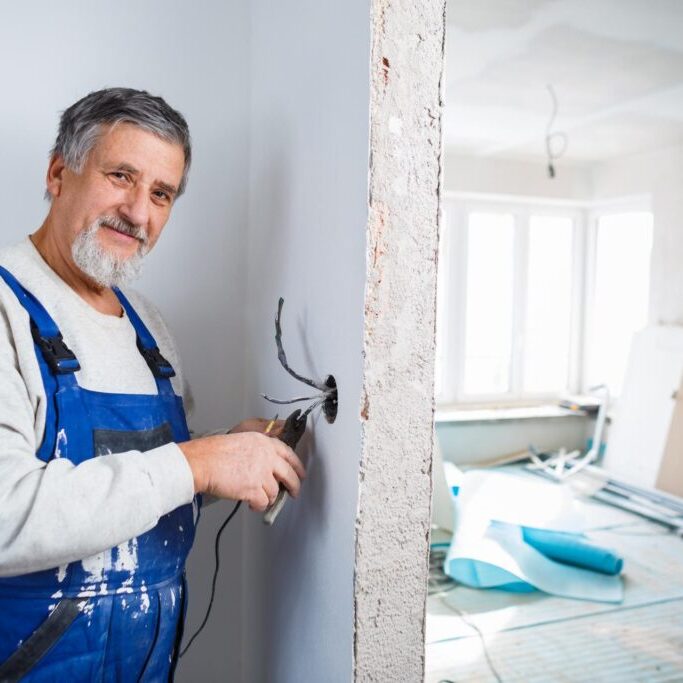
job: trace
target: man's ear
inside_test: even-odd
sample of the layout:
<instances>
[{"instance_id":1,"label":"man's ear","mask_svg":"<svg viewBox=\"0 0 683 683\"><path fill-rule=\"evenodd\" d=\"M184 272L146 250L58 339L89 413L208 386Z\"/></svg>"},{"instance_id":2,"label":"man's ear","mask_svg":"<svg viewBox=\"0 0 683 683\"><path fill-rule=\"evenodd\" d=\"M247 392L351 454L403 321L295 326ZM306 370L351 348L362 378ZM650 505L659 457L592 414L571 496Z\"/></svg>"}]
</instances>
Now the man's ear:
<instances>
[{"instance_id":1,"label":"man's ear","mask_svg":"<svg viewBox=\"0 0 683 683\"><path fill-rule=\"evenodd\" d=\"M48 193L54 198L58 196L61 192L64 171L66 167L63 157L59 155L52 155L47 171L46 180L46 188Z\"/></svg>"}]
</instances>

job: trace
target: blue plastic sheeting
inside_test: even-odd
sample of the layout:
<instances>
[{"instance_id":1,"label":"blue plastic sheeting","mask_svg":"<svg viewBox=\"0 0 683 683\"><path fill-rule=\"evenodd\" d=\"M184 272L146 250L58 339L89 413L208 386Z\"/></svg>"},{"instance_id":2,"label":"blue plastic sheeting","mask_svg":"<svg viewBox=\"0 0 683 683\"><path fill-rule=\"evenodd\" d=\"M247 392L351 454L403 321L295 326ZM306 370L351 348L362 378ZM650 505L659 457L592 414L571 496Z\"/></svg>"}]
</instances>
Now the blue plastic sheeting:
<instances>
[{"instance_id":1,"label":"blue plastic sheeting","mask_svg":"<svg viewBox=\"0 0 683 683\"><path fill-rule=\"evenodd\" d=\"M471 471L465 474L446 471L449 487L459 486L458 494L453 497L456 521L454 534L444 566L445 573L464 585L477 588L495 588L518 592L538 590L562 597L612 603L623 601L623 583L618 575L623 563L612 551L589 544L581 533L573 498L566 489L560 489L556 483L533 480L498 471Z\"/></svg>"},{"instance_id":2,"label":"blue plastic sheeting","mask_svg":"<svg viewBox=\"0 0 683 683\"><path fill-rule=\"evenodd\" d=\"M522 534L524 541L549 558L567 564L588 569L609 575L616 575L620 573L623 567L623 560L612 551L595 545L589 542L584 535L572 533L522 527Z\"/></svg>"}]
</instances>

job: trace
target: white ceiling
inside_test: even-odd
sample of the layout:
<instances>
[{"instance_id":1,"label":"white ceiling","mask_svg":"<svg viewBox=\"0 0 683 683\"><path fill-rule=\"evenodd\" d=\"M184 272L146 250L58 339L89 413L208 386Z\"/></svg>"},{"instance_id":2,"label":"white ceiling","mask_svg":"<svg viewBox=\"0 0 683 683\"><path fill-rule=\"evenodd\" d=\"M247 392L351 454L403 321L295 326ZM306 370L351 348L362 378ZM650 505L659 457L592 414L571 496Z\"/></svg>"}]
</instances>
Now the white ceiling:
<instances>
[{"instance_id":1,"label":"white ceiling","mask_svg":"<svg viewBox=\"0 0 683 683\"><path fill-rule=\"evenodd\" d=\"M553 84L560 107L553 129L567 133L568 145L564 159L590 163L683 142L683 0L448 0L445 86L445 143L447 148L467 154L513 158L536 158L545 156L545 136L553 105L546 84Z\"/></svg>"}]
</instances>

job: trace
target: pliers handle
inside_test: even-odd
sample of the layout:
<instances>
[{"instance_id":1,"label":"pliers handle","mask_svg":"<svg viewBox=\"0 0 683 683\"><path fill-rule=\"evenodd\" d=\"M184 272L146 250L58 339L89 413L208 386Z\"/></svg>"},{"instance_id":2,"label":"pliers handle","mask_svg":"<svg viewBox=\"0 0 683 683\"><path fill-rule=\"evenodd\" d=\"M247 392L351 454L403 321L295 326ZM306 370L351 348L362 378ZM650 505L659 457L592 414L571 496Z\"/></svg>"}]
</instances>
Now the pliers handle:
<instances>
[{"instance_id":1,"label":"pliers handle","mask_svg":"<svg viewBox=\"0 0 683 683\"><path fill-rule=\"evenodd\" d=\"M307 414L301 414L301 409L296 409L287 417L281 433L278 438L284 443L294 450L305 431L307 420ZM265 510L263 520L265 524L271 525L275 520L285 503L287 494L286 488L280 483L278 494L273 504Z\"/></svg>"}]
</instances>

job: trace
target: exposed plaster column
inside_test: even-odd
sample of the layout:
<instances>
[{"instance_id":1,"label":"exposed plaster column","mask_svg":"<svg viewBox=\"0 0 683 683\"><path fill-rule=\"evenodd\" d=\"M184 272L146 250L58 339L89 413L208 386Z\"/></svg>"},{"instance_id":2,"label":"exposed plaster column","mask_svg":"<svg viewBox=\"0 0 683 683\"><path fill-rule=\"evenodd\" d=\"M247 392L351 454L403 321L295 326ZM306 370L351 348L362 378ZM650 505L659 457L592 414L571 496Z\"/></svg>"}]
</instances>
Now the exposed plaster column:
<instances>
[{"instance_id":1,"label":"exposed plaster column","mask_svg":"<svg viewBox=\"0 0 683 683\"><path fill-rule=\"evenodd\" d=\"M441 178L441 84L444 56L445 0L374 0L372 18L369 199L370 207L367 234L367 275L365 307L363 390L361 402L362 448L356 530L354 668L354 681L421 681L424 676L424 637L430 519L434 400L433 395L439 197Z\"/></svg>"}]
</instances>

